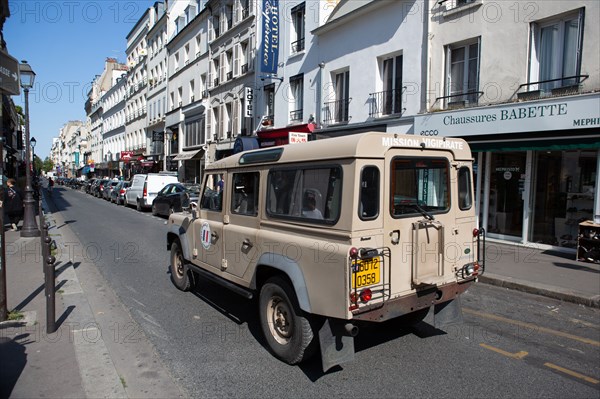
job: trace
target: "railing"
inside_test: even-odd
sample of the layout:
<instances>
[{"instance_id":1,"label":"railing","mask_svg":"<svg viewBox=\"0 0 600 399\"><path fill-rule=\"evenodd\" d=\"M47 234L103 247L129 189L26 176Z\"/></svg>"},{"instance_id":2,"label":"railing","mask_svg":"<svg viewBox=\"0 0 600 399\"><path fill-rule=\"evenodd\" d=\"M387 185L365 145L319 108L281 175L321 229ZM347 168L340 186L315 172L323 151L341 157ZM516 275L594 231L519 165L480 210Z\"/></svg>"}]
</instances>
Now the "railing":
<instances>
[{"instance_id":1,"label":"railing","mask_svg":"<svg viewBox=\"0 0 600 399\"><path fill-rule=\"evenodd\" d=\"M324 123L341 123L349 121L349 104L352 99L343 99L325 103L323 108L324 114Z\"/></svg>"},{"instance_id":2,"label":"railing","mask_svg":"<svg viewBox=\"0 0 600 399\"><path fill-rule=\"evenodd\" d=\"M396 89L378 92L369 94L370 97L369 102L369 117L375 118L389 115L400 114L403 112L402 103L402 93L405 87L401 89Z\"/></svg>"},{"instance_id":3,"label":"railing","mask_svg":"<svg viewBox=\"0 0 600 399\"><path fill-rule=\"evenodd\" d=\"M301 39L291 43L291 49L292 53L297 53L304 50L305 48L305 38L301 38Z\"/></svg>"},{"instance_id":4,"label":"railing","mask_svg":"<svg viewBox=\"0 0 600 399\"><path fill-rule=\"evenodd\" d=\"M233 72L231 71L229 72L227 72L226 76L226 80L228 81L233 79Z\"/></svg>"},{"instance_id":5,"label":"railing","mask_svg":"<svg viewBox=\"0 0 600 399\"><path fill-rule=\"evenodd\" d=\"M220 28L218 26L214 26L213 28L214 32L214 37L215 39L219 37L220 35Z\"/></svg>"},{"instance_id":6,"label":"railing","mask_svg":"<svg viewBox=\"0 0 600 399\"><path fill-rule=\"evenodd\" d=\"M303 117L303 109L298 109L300 110L291 111L290 114L290 122L298 122L302 121Z\"/></svg>"},{"instance_id":7,"label":"railing","mask_svg":"<svg viewBox=\"0 0 600 399\"><path fill-rule=\"evenodd\" d=\"M453 94L436 98L436 102L440 100L455 99L452 101L448 101L446 105L448 108L463 107L469 104L478 104L478 98L485 93L481 91L468 91L468 92Z\"/></svg>"},{"instance_id":8,"label":"railing","mask_svg":"<svg viewBox=\"0 0 600 399\"><path fill-rule=\"evenodd\" d=\"M249 69L249 65L248 63L241 65L241 73L243 74L248 73Z\"/></svg>"},{"instance_id":9,"label":"railing","mask_svg":"<svg viewBox=\"0 0 600 399\"><path fill-rule=\"evenodd\" d=\"M546 97L569 95L579 93L581 83L590 77L587 75L575 75L566 77L545 80L521 84L518 88L516 93L519 100L531 100ZM527 87L527 91L520 92L523 87ZM559 85L555 84L560 81ZM535 86L532 90L531 86Z\"/></svg>"},{"instance_id":10,"label":"railing","mask_svg":"<svg viewBox=\"0 0 600 399\"><path fill-rule=\"evenodd\" d=\"M249 7L247 7L242 10L242 19L245 19L250 16L250 11Z\"/></svg>"},{"instance_id":11,"label":"railing","mask_svg":"<svg viewBox=\"0 0 600 399\"><path fill-rule=\"evenodd\" d=\"M219 84L219 78L215 78L213 82L213 87L217 87Z\"/></svg>"}]
</instances>

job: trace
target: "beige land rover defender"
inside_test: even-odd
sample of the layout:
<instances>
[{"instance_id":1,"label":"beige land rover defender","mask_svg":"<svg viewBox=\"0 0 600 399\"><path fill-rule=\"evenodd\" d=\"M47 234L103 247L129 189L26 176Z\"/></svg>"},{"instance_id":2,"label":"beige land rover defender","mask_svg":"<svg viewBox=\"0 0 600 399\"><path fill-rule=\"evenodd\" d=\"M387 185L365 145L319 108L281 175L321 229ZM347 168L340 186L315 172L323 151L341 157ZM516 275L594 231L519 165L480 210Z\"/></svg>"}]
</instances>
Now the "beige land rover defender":
<instances>
[{"instance_id":1,"label":"beige land rover defender","mask_svg":"<svg viewBox=\"0 0 600 399\"><path fill-rule=\"evenodd\" d=\"M258 296L260 322L269 347L275 356L292 365L304 360L320 347L324 370L352 359L358 322L382 322L393 318L413 322L422 320L433 306L436 324L453 320L460 316L460 307L455 299L475 281L483 266L483 233L477 228L472 185L472 159L468 144L461 139L424 137L373 132L240 153L213 163L205 172L200 200L187 211L171 215L168 222L167 244L171 254L171 277L178 289L189 290L198 278L208 278L248 298Z\"/></svg>"}]
</instances>

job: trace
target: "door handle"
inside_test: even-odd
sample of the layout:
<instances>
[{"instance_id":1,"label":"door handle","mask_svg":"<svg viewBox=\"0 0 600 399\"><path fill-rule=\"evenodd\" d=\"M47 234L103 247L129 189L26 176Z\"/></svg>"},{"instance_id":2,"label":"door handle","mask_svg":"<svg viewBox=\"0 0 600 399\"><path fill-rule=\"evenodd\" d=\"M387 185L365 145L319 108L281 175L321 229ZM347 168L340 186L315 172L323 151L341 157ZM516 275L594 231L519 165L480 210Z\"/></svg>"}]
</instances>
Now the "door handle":
<instances>
[{"instance_id":1,"label":"door handle","mask_svg":"<svg viewBox=\"0 0 600 399\"><path fill-rule=\"evenodd\" d=\"M393 230L390 234L392 244L395 245L399 244L400 238L400 230Z\"/></svg>"},{"instance_id":2,"label":"door handle","mask_svg":"<svg viewBox=\"0 0 600 399\"><path fill-rule=\"evenodd\" d=\"M219 236L216 232L211 232L211 238L212 242L216 242L214 241L218 240Z\"/></svg>"},{"instance_id":3,"label":"door handle","mask_svg":"<svg viewBox=\"0 0 600 399\"><path fill-rule=\"evenodd\" d=\"M242 249L248 249L252 247L253 245L250 240L246 238L242 243Z\"/></svg>"}]
</instances>

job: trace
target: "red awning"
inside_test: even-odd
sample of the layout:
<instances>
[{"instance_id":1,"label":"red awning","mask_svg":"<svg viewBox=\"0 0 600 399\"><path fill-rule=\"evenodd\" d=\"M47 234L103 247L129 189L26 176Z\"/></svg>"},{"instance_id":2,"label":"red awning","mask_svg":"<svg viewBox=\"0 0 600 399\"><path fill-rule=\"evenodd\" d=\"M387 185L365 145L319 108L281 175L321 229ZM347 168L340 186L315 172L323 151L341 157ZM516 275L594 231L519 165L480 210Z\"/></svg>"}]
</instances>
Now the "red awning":
<instances>
[{"instance_id":1,"label":"red awning","mask_svg":"<svg viewBox=\"0 0 600 399\"><path fill-rule=\"evenodd\" d=\"M312 133L317 126L313 123L299 125L287 126L282 128L266 129L261 130L257 132L257 136L261 139L281 139L283 138L288 139L289 132Z\"/></svg>"}]
</instances>

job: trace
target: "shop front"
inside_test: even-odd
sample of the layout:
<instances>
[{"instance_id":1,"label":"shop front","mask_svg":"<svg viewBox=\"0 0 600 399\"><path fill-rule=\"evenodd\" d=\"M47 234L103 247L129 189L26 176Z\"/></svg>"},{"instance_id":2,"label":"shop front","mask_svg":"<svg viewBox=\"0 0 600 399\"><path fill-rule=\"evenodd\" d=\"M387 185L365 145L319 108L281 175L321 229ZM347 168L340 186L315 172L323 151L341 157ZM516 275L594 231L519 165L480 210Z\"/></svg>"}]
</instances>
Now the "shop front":
<instances>
[{"instance_id":1,"label":"shop front","mask_svg":"<svg viewBox=\"0 0 600 399\"><path fill-rule=\"evenodd\" d=\"M577 244L578 224L586 220L600 222L600 187L598 174L600 158L600 95L581 95L551 99L415 116L414 133L425 141L432 136L462 137L469 142L475 160L474 177L480 225L485 228L490 238L519 243L534 243L544 247L575 248Z\"/></svg>"}]
</instances>

